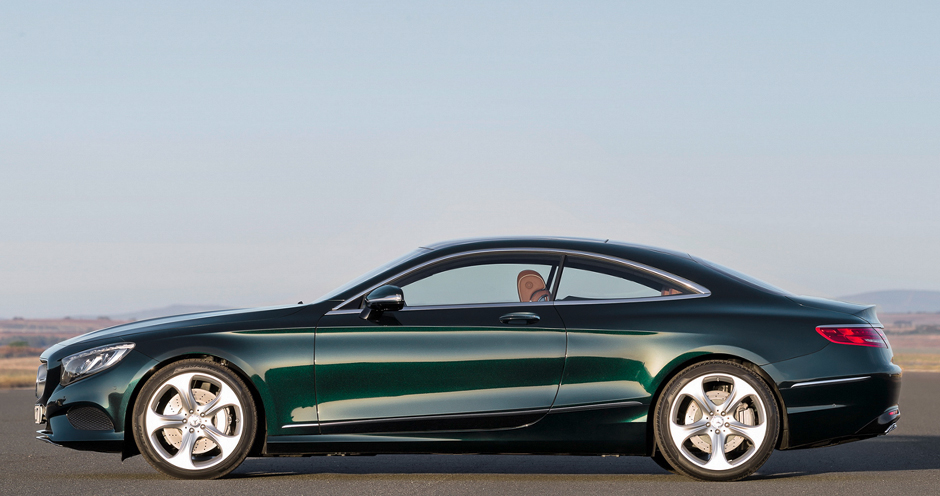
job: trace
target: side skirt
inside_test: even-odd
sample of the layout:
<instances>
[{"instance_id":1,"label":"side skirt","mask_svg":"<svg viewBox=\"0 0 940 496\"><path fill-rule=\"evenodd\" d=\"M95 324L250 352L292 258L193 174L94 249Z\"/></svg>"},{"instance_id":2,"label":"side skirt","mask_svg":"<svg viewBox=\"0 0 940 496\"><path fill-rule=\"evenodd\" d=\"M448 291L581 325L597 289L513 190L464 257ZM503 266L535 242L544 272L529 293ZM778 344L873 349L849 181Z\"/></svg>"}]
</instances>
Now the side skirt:
<instances>
[{"instance_id":1,"label":"side skirt","mask_svg":"<svg viewBox=\"0 0 940 496\"><path fill-rule=\"evenodd\" d=\"M636 400L598 405L584 405L551 409L547 412L537 412L535 423L519 427L499 429L413 431L334 433L268 436L264 452L268 456L363 454L503 454L644 455L646 444L646 417L649 406ZM372 428L380 427L383 423L375 423Z\"/></svg>"}]
</instances>

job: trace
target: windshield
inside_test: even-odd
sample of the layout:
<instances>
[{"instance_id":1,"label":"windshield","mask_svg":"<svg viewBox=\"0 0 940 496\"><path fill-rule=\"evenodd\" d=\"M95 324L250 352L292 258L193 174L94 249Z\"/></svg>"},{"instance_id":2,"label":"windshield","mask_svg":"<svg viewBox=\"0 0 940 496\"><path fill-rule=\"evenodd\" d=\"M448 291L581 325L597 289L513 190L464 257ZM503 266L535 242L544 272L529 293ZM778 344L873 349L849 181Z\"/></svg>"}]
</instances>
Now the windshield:
<instances>
[{"instance_id":1,"label":"windshield","mask_svg":"<svg viewBox=\"0 0 940 496\"><path fill-rule=\"evenodd\" d=\"M752 286L765 291L782 295L789 295L791 293L761 280L722 265L696 257L691 257L696 261L719 272Z\"/></svg>"},{"instance_id":2,"label":"windshield","mask_svg":"<svg viewBox=\"0 0 940 496\"><path fill-rule=\"evenodd\" d=\"M335 299L343 293L361 284L387 270L402 263L412 259L431 250L425 248L419 248L393 260L329 292L316 301L323 301Z\"/></svg>"}]
</instances>

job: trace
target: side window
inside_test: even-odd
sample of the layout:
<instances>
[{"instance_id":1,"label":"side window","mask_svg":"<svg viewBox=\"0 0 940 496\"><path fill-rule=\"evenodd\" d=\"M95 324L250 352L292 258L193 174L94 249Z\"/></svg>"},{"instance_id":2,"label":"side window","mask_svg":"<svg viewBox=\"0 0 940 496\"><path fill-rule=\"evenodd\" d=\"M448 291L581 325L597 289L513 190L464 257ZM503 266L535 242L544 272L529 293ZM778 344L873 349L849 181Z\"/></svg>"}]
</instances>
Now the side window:
<instances>
[{"instance_id":1,"label":"side window","mask_svg":"<svg viewBox=\"0 0 940 496\"><path fill-rule=\"evenodd\" d=\"M685 294L688 292L672 285L667 281L640 273L627 267L611 263L578 257L567 257L562 273L556 301L646 298L653 297Z\"/></svg>"},{"instance_id":2,"label":"side window","mask_svg":"<svg viewBox=\"0 0 940 496\"><path fill-rule=\"evenodd\" d=\"M468 257L432 266L416 274L407 276L391 283L400 286L404 292L406 306L422 306L551 301L551 281L555 277L560 257L549 255L489 255Z\"/></svg>"}]
</instances>

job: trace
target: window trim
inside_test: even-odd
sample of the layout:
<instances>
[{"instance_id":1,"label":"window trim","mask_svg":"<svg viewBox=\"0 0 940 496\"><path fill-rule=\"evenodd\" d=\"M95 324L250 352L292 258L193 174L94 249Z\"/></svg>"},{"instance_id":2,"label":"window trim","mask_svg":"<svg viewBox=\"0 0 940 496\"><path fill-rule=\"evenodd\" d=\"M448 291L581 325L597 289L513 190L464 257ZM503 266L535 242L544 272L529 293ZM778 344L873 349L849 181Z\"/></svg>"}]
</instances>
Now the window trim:
<instances>
[{"instance_id":1,"label":"window trim","mask_svg":"<svg viewBox=\"0 0 940 496\"><path fill-rule=\"evenodd\" d=\"M424 280L435 275L462 268L478 266L504 264L508 263L527 266L531 261L534 265L560 267L564 254L552 253L541 253L528 250L520 252L500 252L502 256L519 257L525 260L518 262L514 261L508 262L499 260L499 256L491 256L475 254L467 256L443 258L419 271L404 274L388 283L401 287L404 291L410 284ZM423 308L464 307L502 305L515 305L546 302L522 302L517 300L467 303L445 303L433 305L409 305L406 298L404 309L408 308L415 309ZM535 260L534 257L544 257L546 261ZM475 259L479 260L471 260L468 265L464 259ZM402 285L402 279L407 281ZM446 266L453 263L453 267ZM429 276L426 272L433 272Z\"/></svg>"},{"instance_id":2,"label":"window trim","mask_svg":"<svg viewBox=\"0 0 940 496\"><path fill-rule=\"evenodd\" d=\"M603 298L579 298L572 300L562 300L556 299L559 291L561 289L562 275L556 279L552 292L553 300L560 303L568 303L585 301L590 303L597 302L622 301L627 300L642 300L646 301L666 297L662 295L655 295L631 297ZM563 258L562 268L562 272L566 271L570 262L578 257L566 254ZM574 268L574 270L580 270L597 274L601 274L616 278L621 278L620 276L609 274L595 270ZM645 274L644 277L662 283L662 278ZM670 274L664 271L647 266L644 266L650 269L659 271L661 274ZM643 266L643 264L623 260L623 262ZM689 296L689 293L684 293L680 295L668 295L671 296ZM685 280L682 278L671 274L670 275L678 279ZM601 256L597 257L591 257L596 259L604 257ZM606 262L610 265L609 261L603 260L601 262ZM680 285L686 289L693 289ZM669 278L672 283L675 279ZM691 293L697 296L699 293Z\"/></svg>"},{"instance_id":3,"label":"window trim","mask_svg":"<svg viewBox=\"0 0 940 496\"><path fill-rule=\"evenodd\" d=\"M662 270L644 264L610 256L575 250L544 248L495 248L468 251L442 256L420 264L400 272L381 281L347 299L331 309L330 314L359 312L361 309L343 308L379 287L433 265L458 258L486 254L504 254L509 253L532 254L556 254L562 256L570 255L591 258L625 266L646 273L655 278L666 279L678 286L690 290L691 294L616 299L556 301L553 294L553 300L546 302L508 302L477 304L465 304L404 307L401 311L492 307L496 306L543 305L550 304L573 305L660 301L706 297L711 295L710 290L689 280ZM558 283L563 275L564 256L559 264L559 272L556 276Z\"/></svg>"}]
</instances>

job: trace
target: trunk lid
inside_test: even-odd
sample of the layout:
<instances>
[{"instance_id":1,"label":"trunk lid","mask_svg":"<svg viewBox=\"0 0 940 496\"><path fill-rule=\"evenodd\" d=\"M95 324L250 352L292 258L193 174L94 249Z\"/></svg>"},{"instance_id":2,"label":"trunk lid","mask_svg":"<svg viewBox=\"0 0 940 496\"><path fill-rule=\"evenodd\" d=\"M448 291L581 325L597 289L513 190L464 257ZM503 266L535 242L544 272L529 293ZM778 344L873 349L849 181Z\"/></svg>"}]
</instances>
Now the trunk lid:
<instances>
[{"instance_id":1,"label":"trunk lid","mask_svg":"<svg viewBox=\"0 0 940 496\"><path fill-rule=\"evenodd\" d=\"M814 308L838 312L859 317L876 327L883 327L877 316L875 305L863 305L822 298L806 296L795 296L791 295L787 297L799 305Z\"/></svg>"}]
</instances>

